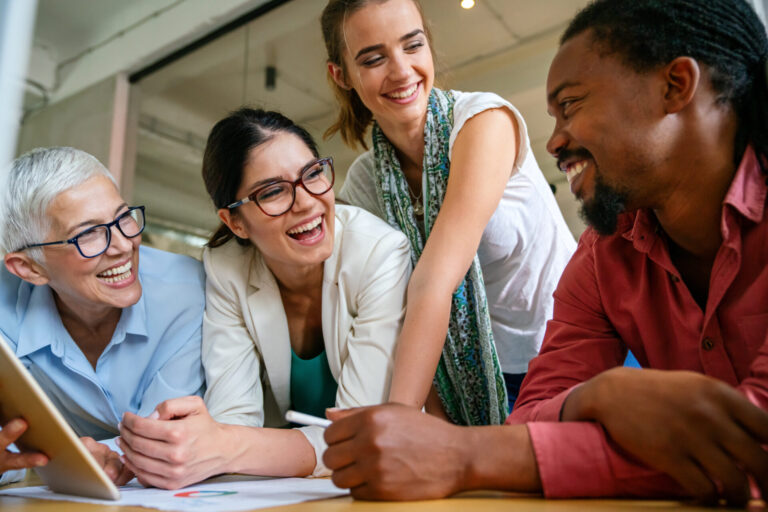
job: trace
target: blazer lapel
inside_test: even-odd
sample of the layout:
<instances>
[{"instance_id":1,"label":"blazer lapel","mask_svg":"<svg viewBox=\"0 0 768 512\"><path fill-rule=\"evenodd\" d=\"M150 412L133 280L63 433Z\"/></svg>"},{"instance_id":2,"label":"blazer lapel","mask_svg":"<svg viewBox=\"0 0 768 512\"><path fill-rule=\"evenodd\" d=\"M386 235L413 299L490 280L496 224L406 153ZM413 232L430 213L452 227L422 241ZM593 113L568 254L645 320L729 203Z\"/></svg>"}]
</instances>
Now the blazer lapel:
<instances>
[{"instance_id":1,"label":"blazer lapel","mask_svg":"<svg viewBox=\"0 0 768 512\"><path fill-rule=\"evenodd\" d=\"M260 256L255 257L249 277L250 292L247 299L247 311L251 318L254 331L254 338L263 359L263 363L276 401L282 415L290 407L290 381L291 359L290 341L287 320L279 290L273 275L266 266Z\"/></svg>"},{"instance_id":2,"label":"blazer lapel","mask_svg":"<svg viewBox=\"0 0 768 512\"><path fill-rule=\"evenodd\" d=\"M342 263L340 257L340 249L343 236L343 225L336 216L334 222L334 248L331 256L324 262L322 290L322 329L327 359L332 374L337 381L341 373L341 364L340 341L347 337L338 331L345 326L340 325L340 308L346 309L346 304L342 304L340 300L338 281Z\"/></svg>"}]
</instances>

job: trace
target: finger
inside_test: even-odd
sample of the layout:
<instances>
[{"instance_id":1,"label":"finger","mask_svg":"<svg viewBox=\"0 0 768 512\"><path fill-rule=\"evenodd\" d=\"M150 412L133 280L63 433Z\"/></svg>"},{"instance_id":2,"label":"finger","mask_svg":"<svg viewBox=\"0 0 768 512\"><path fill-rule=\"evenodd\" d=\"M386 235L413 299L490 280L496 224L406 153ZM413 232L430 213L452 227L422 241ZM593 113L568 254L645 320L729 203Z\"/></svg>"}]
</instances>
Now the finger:
<instances>
[{"instance_id":1,"label":"finger","mask_svg":"<svg viewBox=\"0 0 768 512\"><path fill-rule=\"evenodd\" d=\"M123 433L127 431L137 436L164 442L172 439L172 432L177 428L172 421L155 420L141 417L129 412L125 412L120 427L120 432L122 437L128 437Z\"/></svg>"},{"instance_id":2,"label":"finger","mask_svg":"<svg viewBox=\"0 0 768 512\"><path fill-rule=\"evenodd\" d=\"M758 407L747 399L741 392L725 384L722 389L724 394L729 398L729 409L734 419L753 437L763 445L768 444L768 412Z\"/></svg>"},{"instance_id":3,"label":"finger","mask_svg":"<svg viewBox=\"0 0 768 512\"><path fill-rule=\"evenodd\" d=\"M743 467L745 472L753 477L758 487L761 491L761 496L768 496L768 453L761 447L759 443L747 435L744 431L737 429L734 433L721 440L723 448L730 453L739 466Z\"/></svg>"},{"instance_id":4,"label":"finger","mask_svg":"<svg viewBox=\"0 0 768 512\"><path fill-rule=\"evenodd\" d=\"M712 481L720 484L720 494L727 502L730 506L744 506L750 497L750 491L748 479L744 471L736 465L730 455L723 451L719 445L713 445L711 448L699 454L699 460L702 467Z\"/></svg>"},{"instance_id":5,"label":"finger","mask_svg":"<svg viewBox=\"0 0 768 512\"><path fill-rule=\"evenodd\" d=\"M326 408L325 412L326 416L329 420L334 421L344 418L357 413L365 407L358 407L356 408L349 408L345 409L339 408Z\"/></svg>"},{"instance_id":6,"label":"finger","mask_svg":"<svg viewBox=\"0 0 768 512\"><path fill-rule=\"evenodd\" d=\"M366 480L359 466L355 464L344 467L344 468L334 471L332 475L332 480L335 485L341 488L354 488L364 484Z\"/></svg>"},{"instance_id":7,"label":"finger","mask_svg":"<svg viewBox=\"0 0 768 512\"><path fill-rule=\"evenodd\" d=\"M373 483L367 483L350 489L350 493L356 500L375 501L390 500L388 501L397 500L402 500L403 498L398 497L386 492Z\"/></svg>"},{"instance_id":8,"label":"finger","mask_svg":"<svg viewBox=\"0 0 768 512\"><path fill-rule=\"evenodd\" d=\"M363 427L365 423L365 417L369 415L376 408L366 407L362 408L351 409L353 412L346 414L342 417L337 419L328 418L334 422L325 430L324 437L326 442L329 446L355 437Z\"/></svg>"},{"instance_id":9,"label":"finger","mask_svg":"<svg viewBox=\"0 0 768 512\"><path fill-rule=\"evenodd\" d=\"M110 452L110 454L105 458L104 465L104 470L111 480L115 483L120 476L123 468L123 465L118 454L114 452Z\"/></svg>"},{"instance_id":10,"label":"finger","mask_svg":"<svg viewBox=\"0 0 768 512\"><path fill-rule=\"evenodd\" d=\"M5 450L10 445L17 441L22 434L26 431L28 425L27 425L26 421L21 418L15 418L5 424L0 432L0 450Z\"/></svg>"},{"instance_id":11,"label":"finger","mask_svg":"<svg viewBox=\"0 0 768 512\"><path fill-rule=\"evenodd\" d=\"M669 474L693 497L699 501L706 504L713 504L717 503L718 492L716 486L707 476L699 465L690 459L679 460L674 471L669 471Z\"/></svg>"},{"instance_id":12,"label":"finger","mask_svg":"<svg viewBox=\"0 0 768 512\"><path fill-rule=\"evenodd\" d=\"M125 485L134 478L134 473L121 461L121 470L119 475L114 481L115 485L119 486L123 486Z\"/></svg>"},{"instance_id":13,"label":"finger","mask_svg":"<svg viewBox=\"0 0 768 512\"><path fill-rule=\"evenodd\" d=\"M125 443L121 443L120 447L124 451L123 459L126 463L130 463L133 473L153 473L159 475L164 475L169 474L172 470L172 465L163 460L153 458L133 450Z\"/></svg>"},{"instance_id":14,"label":"finger","mask_svg":"<svg viewBox=\"0 0 768 512\"><path fill-rule=\"evenodd\" d=\"M160 441L139 436L126 429L117 442L121 449L125 450L125 445L133 452L137 452L149 457L161 460L169 460L174 446L164 441Z\"/></svg>"},{"instance_id":15,"label":"finger","mask_svg":"<svg viewBox=\"0 0 768 512\"><path fill-rule=\"evenodd\" d=\"M356 452L353 446L354 440L349 439L329 446L323 455L323 462L328 468L335 471L350 465L354 463L356 459Z\"/></svg>"},{"instance_id":16,"label":"finger","mask_svg":"<svg viewBox=\"0 0 768 512\"><path fill-rule=\"evenodd\" d=\"M205 404L199 396L187 396L179 398L164 401L156 407L156 412L158 412L160 420L170 420L177 419L201 412L201 410L206 410Z\"/></svg>"},{"instance_id":17,"label":"finger","mask_svg":"<svg viewBox=\"0 0 768 512\"><path fill-rule=\"evenodd\" d=\"M83 445L91 452L97 451L100 444L91 437L80 437L80 440Z\"/></svg>"},{"instance_id":18,"label":"finger","mask_svg":"<svg viewBox=\"0 0 768 512\"><path fill-rule=\"evenodd\" d=\"M140 484L146 487L151 487L166 488L165 483L165 478L160 475L147 472L141 470L126 459L124 463L127 468L136 476Z\"/></svg>"},{"instance_id":19,"label":"finger","mask_svg":"<svg viewBox=\"0 0 768 512\"><path fill-rule=\"evenodd\" d=\"M6 470L12 470L21 469L44 466L50 460L44 454L38 453L19 453L5 452L4 456L3 465Z\"/></svg>"}]
</instances>

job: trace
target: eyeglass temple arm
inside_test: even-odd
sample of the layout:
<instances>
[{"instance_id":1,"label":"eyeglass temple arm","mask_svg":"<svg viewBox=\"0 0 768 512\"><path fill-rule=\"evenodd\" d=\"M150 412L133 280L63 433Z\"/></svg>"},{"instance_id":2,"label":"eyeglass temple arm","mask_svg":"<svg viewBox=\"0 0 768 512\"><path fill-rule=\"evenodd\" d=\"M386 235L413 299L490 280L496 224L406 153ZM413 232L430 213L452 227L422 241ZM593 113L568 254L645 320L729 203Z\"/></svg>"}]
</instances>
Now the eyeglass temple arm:
<instances>
[{"instance_id":1,"label":"eyeglass temple arm","mask_svg":"<svg viewBox=\"0 0 768 512\"><path fill-rule=\"evenodd\" d=\"M52 242L32 244L23 247L14 252L16 252L31 248L38 247L63 244L72 243L73 238L69 240L65 240Z\"/></svg>"}]
</instances>

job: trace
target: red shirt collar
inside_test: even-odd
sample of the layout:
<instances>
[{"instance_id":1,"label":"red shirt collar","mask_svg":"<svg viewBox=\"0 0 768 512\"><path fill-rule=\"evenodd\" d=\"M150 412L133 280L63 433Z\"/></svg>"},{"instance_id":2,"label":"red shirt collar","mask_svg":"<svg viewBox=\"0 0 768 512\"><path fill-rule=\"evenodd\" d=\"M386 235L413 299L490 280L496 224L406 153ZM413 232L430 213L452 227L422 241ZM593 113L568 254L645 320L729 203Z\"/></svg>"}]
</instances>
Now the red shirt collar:
<instances>
[{"instance_id":1,"label":"red shirt collar","mask_svg":"<svg viewBox=\"0 0 768 512\"><path fill-rule=\"evenodd\" d=\"M756 223L763 219L766 201L768 177L763 173L754 150L752 146L748 146L744 154L723 202L724 205L729 205L743 216ZM618 230L626 240L632 241L636 250L643 252L648 252L656 239L659 228L658 220L650 209L641 209L637 211L623 215L618 224Z\"/></svg>"},{"instance_id":2,"label":"red shirt collar","mask_svg":"<svg viewBox=\"0 0 768 512\"><path fill-rule=\"evenodd\" d=\"M767 190L766 186L768 177L763 173L757 157L752 146L748 146L724 200L724 204L728 204L748 219L756 223L763 220Z\"/></svg>"}]
</instances>

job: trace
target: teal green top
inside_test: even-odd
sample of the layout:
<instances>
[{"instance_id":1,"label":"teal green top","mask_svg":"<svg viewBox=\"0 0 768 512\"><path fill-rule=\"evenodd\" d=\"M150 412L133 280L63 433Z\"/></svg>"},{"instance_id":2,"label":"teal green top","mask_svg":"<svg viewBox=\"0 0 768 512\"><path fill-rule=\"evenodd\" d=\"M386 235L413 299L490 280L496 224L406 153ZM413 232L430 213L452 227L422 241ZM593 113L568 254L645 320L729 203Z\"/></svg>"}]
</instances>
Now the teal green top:
<instances>
[{"instance_id":1,"label":"teal green top","mask_svg":"<svg viewBox=\"0 0 768 512\"><path fill-rule=\"evenodd\" d=\"M337 391L337 383L330 370L325 350L315 357L310 359L302 359L291 349L292 360L291 365L290 388L291 408L296 411L324 418L326 408L334 407Z\"/></svg>"}]
</instances>

